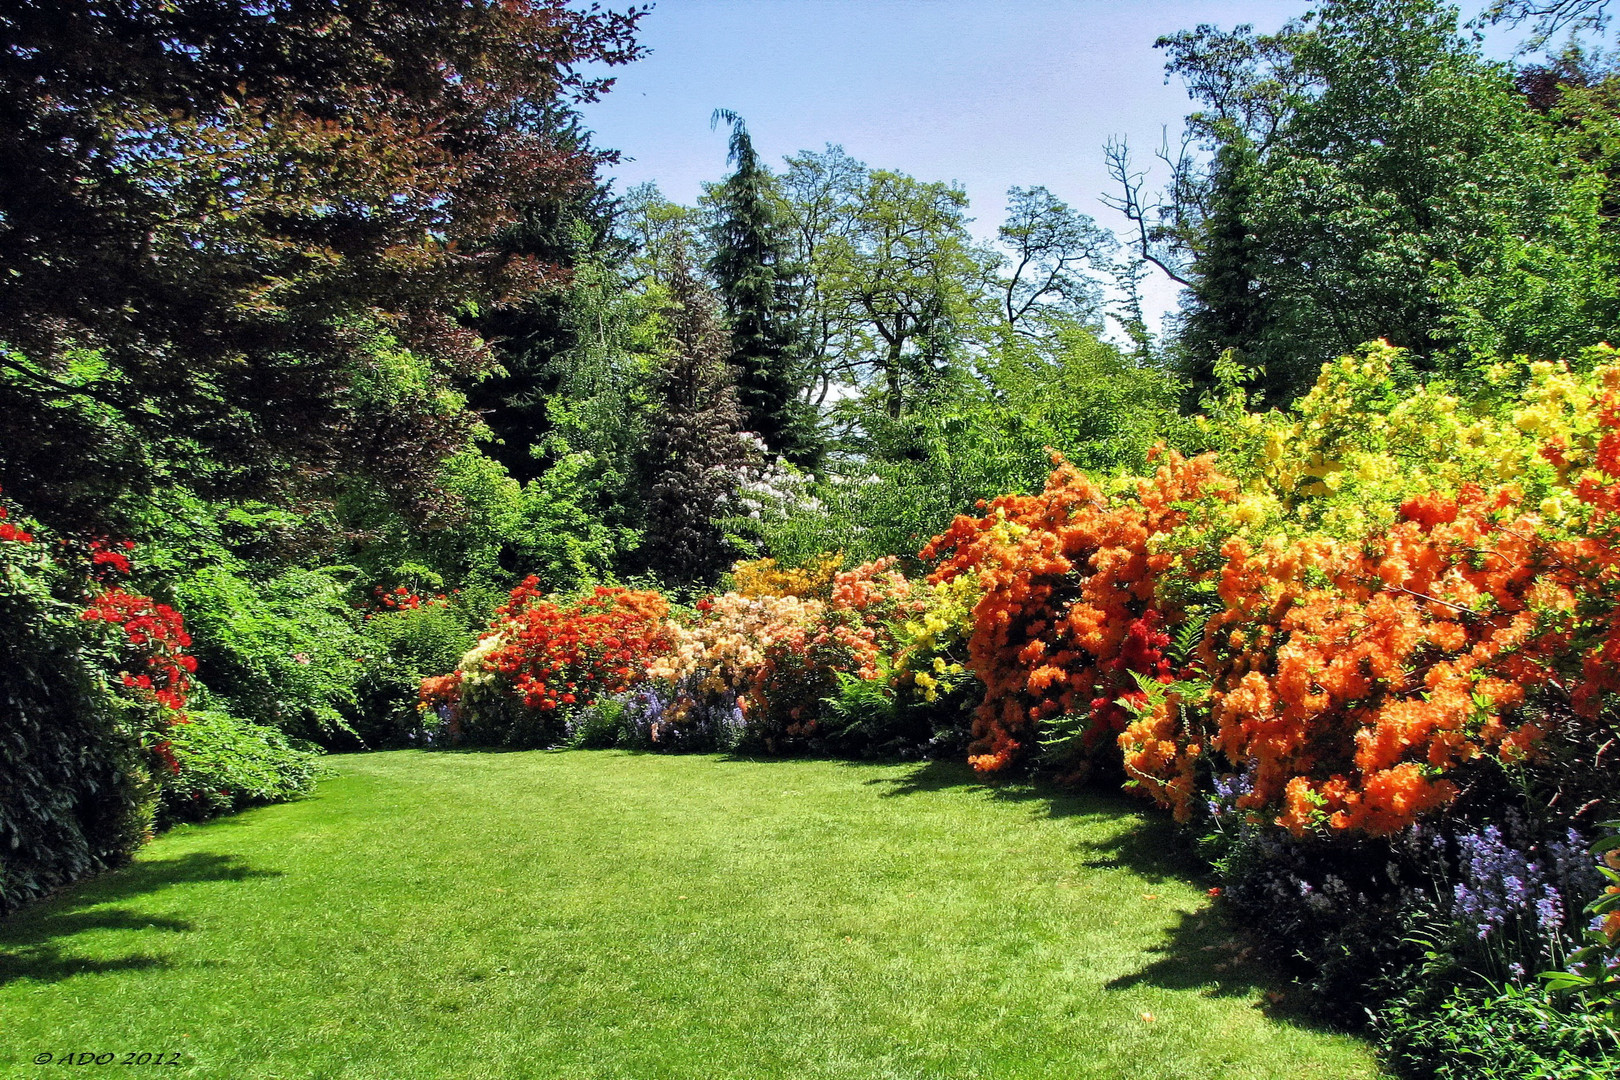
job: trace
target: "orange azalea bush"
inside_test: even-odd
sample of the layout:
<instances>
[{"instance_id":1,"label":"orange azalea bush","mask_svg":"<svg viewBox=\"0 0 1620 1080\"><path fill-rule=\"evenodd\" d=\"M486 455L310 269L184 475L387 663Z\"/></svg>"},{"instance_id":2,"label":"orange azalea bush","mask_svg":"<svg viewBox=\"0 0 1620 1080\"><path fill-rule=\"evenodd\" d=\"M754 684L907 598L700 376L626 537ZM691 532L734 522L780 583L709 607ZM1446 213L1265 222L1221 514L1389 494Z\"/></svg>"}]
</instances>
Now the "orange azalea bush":
<instances>
[{"instance_id":1,"label":"orange azalea bush","mask_svg":"<svg viewBox=\"0 0 1620 1080\"><path fill-rule=\"evenodd\" d=\"M1120 737L1126 769L1144 790L1184 819L1191 813L1198 761L1249 770L1239 809L1277 808L1277 820L1298 834L1314 827L1388 834L1454 799L1459 768L1488 757L1511 767L1534 759L1551 726L1601 725L1620 681L1620 582L1615 512L1620 506L1620 370L1602 367L1586 381L1541 366L1507 434L1486 432L1480 442L1514 446L1522 430L1543 433L1538 462L1488 488L1466 479L1449 491L1433 475L1416 477L1420 491L1401 500L1387 526L1370 516L1359 535L1296 534L1280 526L1267 535L1225 534L1215 581L1221 608L1208 618L1195 658L1202 683L1189 693L1156 695ZM1361 471L1388 487L1388 470ZM1321 517L1320 511L1300 505L1297 517Z\"/></svg>"},{"instance_id":2,"label":"orange azalea bush","mask_svg":"<svg viewBox=\"0 0 1620 1080\"><path fill-rule=\"evenodd\" d=\"M1279 821L1298 833L1317 823L1382 833L1402 828L1457 794L1449 773L1486 753L1512 763L1528 756L1542 730L1522 710L1527 694L1553 677L1541 657L1558 636L1547 637L1543 618L1571 600L1567 589L1546 580L1547 560L1531 539L1540 522L1519 512L1506 493L1488 498L1475 487L1452 499L1423 496L1404 505L1401 520L1381 535L1351 543L1315 537L1289 542L1275 536L1258 548L1240 536L1225 542L1218 589L1223 608L1209 619L1197 656L1210 685L1208 730L1176 729L1171 701L1138 719L1125 736L1128 769L1185 819L1191 797L1188 756L1216 748L1229 763L1250 765L1254 784L1238 803L1241 807L1283 806Z\"/></svg>"},{"instance_id":3,"label":"orange azalea bush","mask_svg":"<svg viewBox=\"0 0 1620 1080\"><path fill-rule=\"evenodd\" d=\"M1212 456L1188 459L1172 451L1152 478L1138 482L1132 492L1113 497L1074 469L1061 463L1039 495L997 497L979 518L960 517L925 549L922 557L942 559L931 580L945 584L969 572L977 577L981 594L973 610L973 628L968 645L970 667L986 686L975 716L970 762L983 772L1003 769L1031 754L1043 723L1078 717L1077 738L1083 755L1097 750L1126 727L1130 715L1120 699L1139 700L1138 676L1167 681L1173 675L1163 650L1170 643L1165 629L1181 620L1181 611L1163 605L1157 585L1174 557L1153 543L1187 522L1185 503L1202 498L1229 499L1236 485L1215 471Z\"/></svg>"},{"instance_id":4,"label":"orange azalea bush","mask_svg":"<svg viewBox=\"0 0 1620 1080\"><path fill-rule=\"evenodd\" d=\"M1039 495L999 497L977 518L960 518L922 554L940 560L934 581L974 573L983 592L973 611L968 664L985 684L969 760L982 771L999 770L1036 754L1072 773L1116 752L1131 785L1188 819L1201 784L1244 773L1240 808L1265 813L1298 834L1316 828L1384 834L1403 828L1456 797L1459 771L1486 758L1514 767L1535 758L1549 727L1577 717L1597 724L1620 681L1620 533L1612 522L1620 501L1620 367L1599 368L1588 377L1537 364L1518 405L1474 412L1438 388L1393 395L1388 348L1332 364L1296 413L1226 416L1239 448L1230 477L1212 454L1190 459L1169 452L1153 478L1105 487L1061 465ZM1304 469L1287 465L1295 447L1309 447ZM1383 402L1357 414L1370 393Z\"/></svg>"}]
</instances>

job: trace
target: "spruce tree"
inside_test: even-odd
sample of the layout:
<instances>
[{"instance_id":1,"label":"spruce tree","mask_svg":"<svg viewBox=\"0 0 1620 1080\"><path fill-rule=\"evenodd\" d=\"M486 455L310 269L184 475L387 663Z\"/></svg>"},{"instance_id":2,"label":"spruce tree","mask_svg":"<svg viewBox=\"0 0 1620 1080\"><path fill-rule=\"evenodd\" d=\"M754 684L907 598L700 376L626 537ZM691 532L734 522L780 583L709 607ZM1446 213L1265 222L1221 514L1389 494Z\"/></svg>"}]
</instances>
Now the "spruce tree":
<instances>
[{"instance_id":1,"label":"spruce tree","mask_svg":"<svg viewBox=\"0 0 1620 1080\"><path fill-rule=\"evenodd\" d=\"M726 358L733 350L715 301L683 262L675 265L669 286L670 351L658 384L659 401L646 444L643 473L647 500L642 556L647 568L670 585L705 585L714 583L736 554L715 521L747 473L761 465L758 442L745 430L745 416Z\"/></svg>"},{"instance_id":2,"label":"spruce tree","mask_svg":"<svg viewBox=\"0 0 1620 1080\"><path fill-rule=\"evenodd\" d=\"M1228 133L1229 139L1217 149L1211 175L1211 206L1202 228L1180 337L1181 365L1194 395L1215 387L1215 362L1230 349L1248 364L1264 364L1269 357L1254 355L1265 343L1268 318L1266 298L1256 260L1261 257L1249 218L1258 159L1252 142L1240 132ZM1289 372L1276 372L1286 378Z\"/></svg>"},{"instance_id":3,"label":"spruce tree","mask_svg":"<svg viewBox=\"0 0 1620 1080\"><path fill-rule=\"evenodd\" d=\"M728 110L716 110L712 123L727 122L731 127L728 163L736 166L732 175L711 190L716 214L710 230L714 253L708 265L725 307L731 329L732 349L728 361L736 371L738 395L746 428L760 435L769 450L799 464L810 464L819 453L811 411L804 399L803 336L795 317L786 233L771 196L772 175L759 159L742 118Z\"/></svg>"}]
</instances>

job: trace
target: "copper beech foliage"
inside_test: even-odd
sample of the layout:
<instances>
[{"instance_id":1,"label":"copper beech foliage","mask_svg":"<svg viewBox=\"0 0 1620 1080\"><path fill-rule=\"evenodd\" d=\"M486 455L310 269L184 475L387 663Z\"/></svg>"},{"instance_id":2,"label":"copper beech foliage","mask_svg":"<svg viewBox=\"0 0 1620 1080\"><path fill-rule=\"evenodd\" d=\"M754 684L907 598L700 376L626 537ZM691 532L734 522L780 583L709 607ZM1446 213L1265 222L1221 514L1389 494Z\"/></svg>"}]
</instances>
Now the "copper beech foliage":
<instances>
[{"instance_id":1,"label":"copper beech foliage","mask_svg":"<svg viewBox=\"0 0 1620 1080\"><path fill-rule=\"evenodd\" d=\"M78 526L115 492L147 481L152 469L105 447L123 439L125 456L140 457L148 443L195 444L249 485L292 474L314 482L349 470L403 493L426 490L444 453L464 440L469 419L437 392L487 363L482 344L457 317L556 281L559 272L491 241L509 223L592 182L599 155L558 134L555 111L603 92L611 80L586 76L585 66L633 60L639 8L617 13L556 0L20 0L0 7L0 154L7 166L0 192L0 445L0 478L41 517ZM379 339L411 348L421 363L407 379ZM101 454L65 463L50 445L102 445Z\"/></svg>"}]
</instances>

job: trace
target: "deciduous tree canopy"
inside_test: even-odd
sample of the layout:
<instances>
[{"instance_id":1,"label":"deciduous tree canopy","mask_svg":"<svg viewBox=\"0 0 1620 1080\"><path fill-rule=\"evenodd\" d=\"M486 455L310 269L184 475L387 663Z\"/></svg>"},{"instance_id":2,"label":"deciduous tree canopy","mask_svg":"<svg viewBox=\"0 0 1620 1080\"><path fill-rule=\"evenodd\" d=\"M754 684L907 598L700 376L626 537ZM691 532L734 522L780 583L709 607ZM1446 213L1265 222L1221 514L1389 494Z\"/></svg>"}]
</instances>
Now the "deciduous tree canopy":
<instances>
[{"instance_id":1,"label":"deciduous tree canopy","mask_svg":"<svg viewBox=\"0 0 1620 1080\"><path fill-rule=\"evenodd\" d=\"M98 443L141 443L157 457L179 461L190 447L209 451L214 478L260 487L293 471L313 480L344 467L400 490L426 488L436 462L465 435L466 416L443 392L447 376L485 363L482 347L455 314L536 288L552 272L536 259L489 241L524 209L590 183L595 158L542 121L556 101L594 97L607 83L581 73L587 62L623 63L637 55L632 33L641 11L574 10L561 0L359 0L339 2L204 0L56 0L10 4L0 18L0 148L9 176L0 190L1 437L7 445L0 482L28 498L39 513L70 520L96 516L95 504L154 471L92 456ZM80 453L26 451L43 435Z\"/></svg>"}]
</instances>

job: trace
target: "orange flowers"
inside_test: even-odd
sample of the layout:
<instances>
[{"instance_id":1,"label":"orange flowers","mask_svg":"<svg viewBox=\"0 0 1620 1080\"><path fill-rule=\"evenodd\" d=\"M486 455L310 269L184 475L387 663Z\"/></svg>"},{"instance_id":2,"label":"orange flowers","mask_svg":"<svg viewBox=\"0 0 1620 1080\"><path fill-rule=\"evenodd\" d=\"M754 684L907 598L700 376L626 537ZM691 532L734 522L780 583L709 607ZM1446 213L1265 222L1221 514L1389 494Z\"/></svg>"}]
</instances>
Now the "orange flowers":
<instances>
[{"instance_id":1,"label":"orange flowers","mask_svg":"<svg viewBox=\"0 0 1620 1080\"><path fill-rule=\"evenodd\" d=\"M1455 494L1429 490L1404 497L1394 523L1350 538L1273 530L1256 538L1244 528L1255 515L1220 514L1237 490L1208 457L1189 460L1170 453L1154 477L1115 497L1061 465L1040 495L999 497L977 518L960 518L922 554L942 558L935 580L974 572L985 590L975 610L969 662L987 688L974 722L973 765L991 772L1028 757L1038 742L1065 769L1117 746L1130 784L1186 819L1204 771L1242 770L1253 778L1238 804L1299 832L1319 828L1389 834L1456 797L1456 771L1486 756L1511 764L1532 758L1546 733L1541 714L1560 707L1594 718L1620 684L1620 391L1608 391L1587 444L1562 443L1563 454L1595 462L1596 469L1567 477L1567 493L1591 512L1569 516L1556 496L1541 501L1562 525L1526 509L1520 484L1460 484ZM1169 633L1196 617L1191 655L1171 657Z\"/></svg>"},{"instance_id":2,"label":"orange flowers","mask_svg":"<svg viewBox=\"0 0 1620 1080\"><path fill-rule=\"evenodd\" d=\"M960 517L924 550L923 558L944 557L932 580L941 582L976 573L984 592L975 609L969 666L987 686L975 716L970 761L983 772L1004 768L1030 754L1041 725L1063 717L1075 726L1070 755L1084 759L1126 728L1130 715L1119 699L1137 689L1136 676L1166 682L1173 676L1164 651L1170 640L1165 629L1179 621L1179 612L1160 603L1155 584L1171 559L1153 543L1186 523L1185 503L1201 498L1229 499L1236 486L1214 471L1212 457L1186 459L1171 451L1153 478L1139 482L1133 498L1108 499L1094 483L1061 462L1040 495L1000 497L987 506L983 518Z\"/></svg>"}]
</instances>

